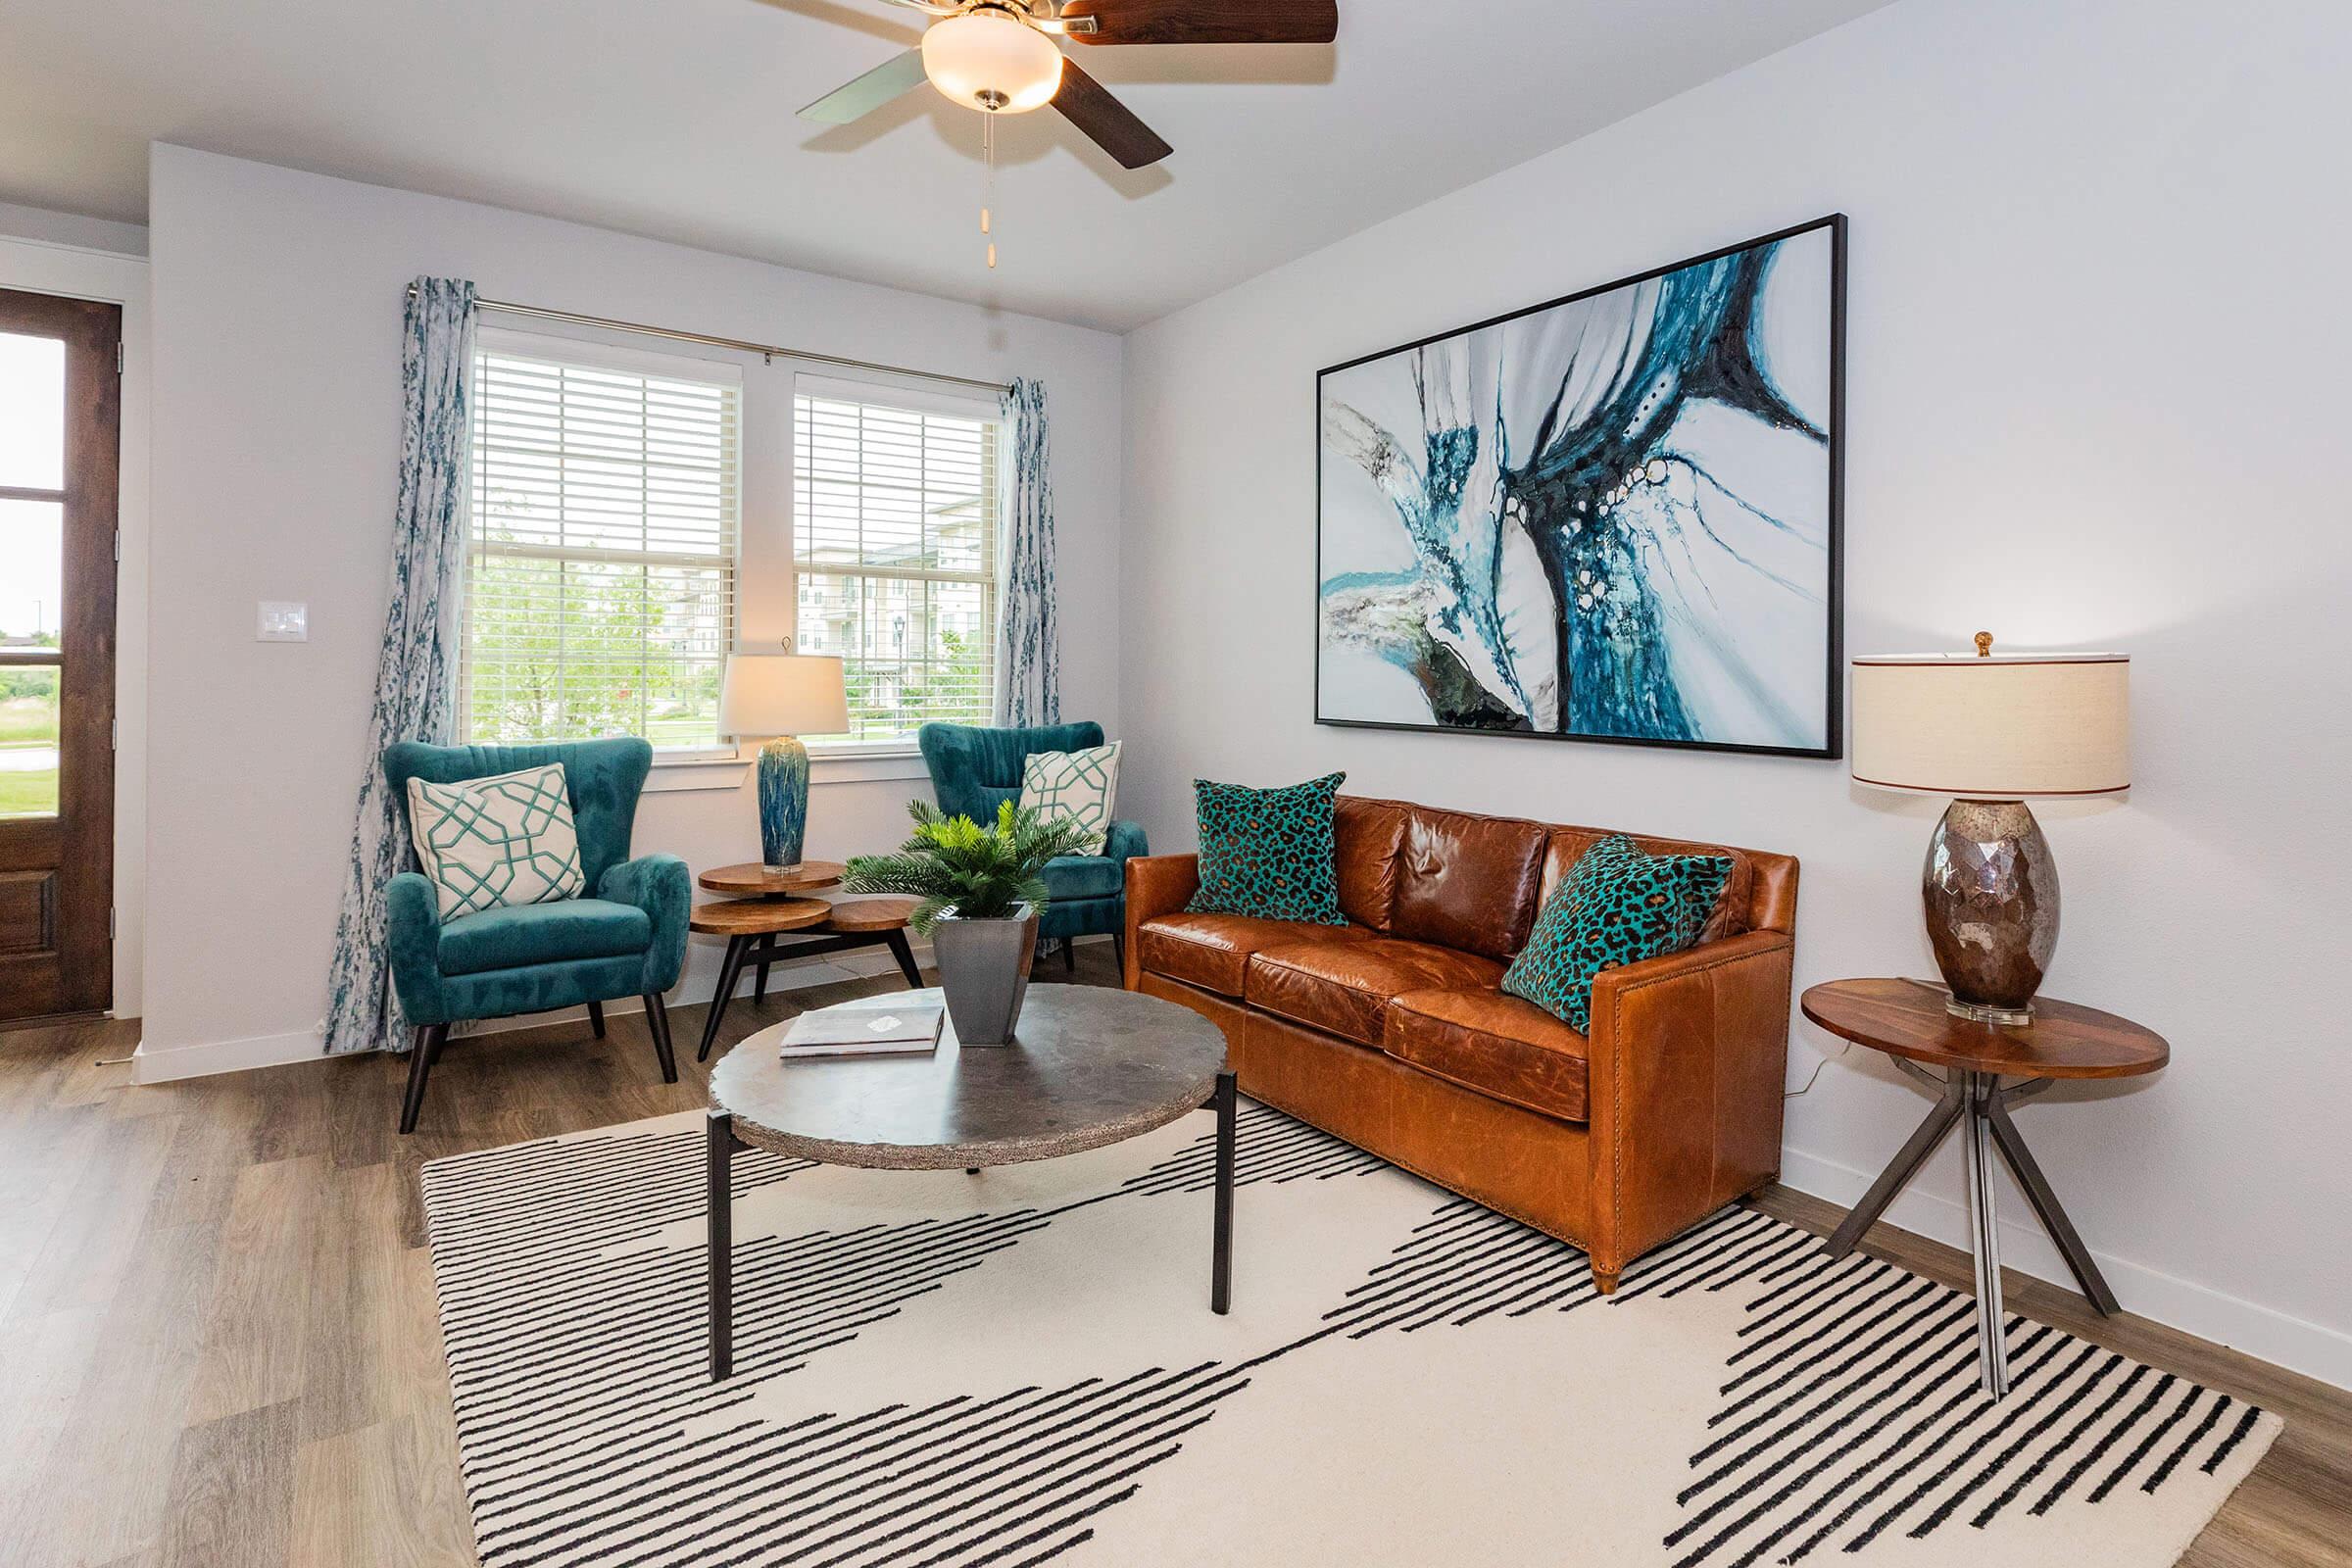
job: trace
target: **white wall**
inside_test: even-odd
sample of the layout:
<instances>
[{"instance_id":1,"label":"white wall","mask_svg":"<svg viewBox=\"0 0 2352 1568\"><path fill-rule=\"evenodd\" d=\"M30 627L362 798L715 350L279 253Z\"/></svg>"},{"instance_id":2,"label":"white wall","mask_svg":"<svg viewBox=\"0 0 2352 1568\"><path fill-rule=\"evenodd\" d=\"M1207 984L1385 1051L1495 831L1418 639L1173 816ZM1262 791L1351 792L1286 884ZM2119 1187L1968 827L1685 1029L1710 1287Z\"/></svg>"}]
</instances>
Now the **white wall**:
<instances>
[{"instance_id":1,"label":"white wall","mask_svg":"<svg viewBox=\"0 0 2352 1568\"><path fill-rule=\"evenodd\" d=\"M2041 811L2067 881L2067 922L2048 993L2124 1011L2169 1035L2176 1056L2162 1075L2110 1089L2059 1089L2019 1117L2128 1306L2352 1385L2352 1253L2342 1246L2352 1077L2341 987L2352 951L2342 840L2352 689L2341 640L2352 551L2343 478L2352 224L2340 196L2352 12L2329 0L2217 9L2183 0L1907 0L1164 319L1128 337L1123 701L1128 805L1167 844L1188 843L1194 775L1274 784L1346 767L1352 791L1745 844L1802 857L1797 980L1934 971L1916 911L1918 860L1939 804L1873 795L1837 763L1319 728L1311 724L1316 368L1832 212L1851 214L1847 639L1855 653L1961 646L1981 626L2012 645L2122 647L2135 658L2136 787L2123 804ZM1788 1106L1787 1179L1850 1202L1925 1109L1921 1095L1856 1049ZM1956 1149L1894 1213L1899 1222L1958 1241ZM1836 1044L1799 1020L1792 1033L1792 1090ZM2012 1262L2062 1279L2052 1250L2023 1229L2003 1238Z\"/></svg>"},{"instance_id":2,"label":"white wall","mask_svg":"<svg viewBox=\"0 0 2352 1568\"><path fill-rule=\"evenodd\" d=\"M0 203L0 288L109 302L122 306L123 366L119 441L117 652L114 901L117 919L113 948L113 1015L135 1018L141 1011L146 850L146 706L150 382L149 299L144 231L133 225Z\"/></svg>"},{"instance_id":3,"label":"white wall","mask_svg":"<svg viewBox=\"0 0 2352 1568\"><path fill-rule=\"evenodd\" d=\"M156 403L152 726L155 782L148 923L171 934L147 957L142 1078L312 1055L359 777L386 594L401 420L400 349L403 289L418 273L471 277L485 296L980 378L1038 375L1052 398L1066 712L1115 725L1121 342L1110 335L484 208L158 145L150 183ZM637 849L677 853L698 868L757 857L756 809L748 782L728 789L648 794L638 815ZM916 764L894 779L819 782L811 804L808 853L825 858L894 846L905 833L904 800L929 791ZM298 646L255 642L255 603L263 598L308 601L311 640ZM716 956L698 943L681 1001L708 997Z\"/></svg>"}]
</instances>

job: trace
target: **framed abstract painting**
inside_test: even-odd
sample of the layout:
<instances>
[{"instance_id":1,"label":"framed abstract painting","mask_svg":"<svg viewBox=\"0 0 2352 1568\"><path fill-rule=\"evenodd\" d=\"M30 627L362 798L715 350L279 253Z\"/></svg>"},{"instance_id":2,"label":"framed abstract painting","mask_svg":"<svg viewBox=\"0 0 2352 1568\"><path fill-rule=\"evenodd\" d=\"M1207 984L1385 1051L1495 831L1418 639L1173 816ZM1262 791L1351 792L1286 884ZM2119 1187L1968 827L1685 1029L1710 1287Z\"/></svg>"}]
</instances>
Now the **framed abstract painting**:
<instances>
[{"instance_id":1,"label":"framed abstract painting","mask_svg":"<svg viewBox=\"0 0 2352 1568\"><path fill-rule=\"evenodd\" d=\"M1317 722L1835 758L1841 755L1842 371L1846 220L1840 214L1319 372Z\"/></svg>"}]
</instances>

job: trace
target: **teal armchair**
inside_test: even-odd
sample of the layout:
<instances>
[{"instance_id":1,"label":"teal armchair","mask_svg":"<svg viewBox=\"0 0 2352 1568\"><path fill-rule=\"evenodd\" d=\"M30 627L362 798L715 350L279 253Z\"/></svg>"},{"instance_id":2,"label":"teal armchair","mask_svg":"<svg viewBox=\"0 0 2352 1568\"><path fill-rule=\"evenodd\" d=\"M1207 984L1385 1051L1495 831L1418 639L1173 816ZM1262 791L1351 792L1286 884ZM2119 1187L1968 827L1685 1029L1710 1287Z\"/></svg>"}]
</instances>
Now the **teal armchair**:
<instances>
[{"instance_id":1,"label":"teal armchair","mask_svg":"<svg viewBox=\"0 0 2352 1568\"><path fill-rule=\"evenodd\" d=\"M1083 721L1052 726L1005 729L933 722L922 725L917 737L941 810L988 822L1004 800L1018 800L1026 759L1033 754L1081 750L1105 744L1101 724ZM1040 936L1062 939L1065 967L1075 968L1075 956L1068 940L1080 935L1110 934L1123 955L1125 860L1150 854L1145 829L1128 820L1111 822L1102 856L1056 858L1043 869L1051 900L1041 918Z\"/></svg>"},{"instance_id":2,"label":"teal armchair","mask_svg":"<svg viewBox=\"0 0 2352 1568\"><path fill-rule=\"evenodd\" d=\"M664 1082L678 1081L662 995L679 979L685 956L692 887L685 861L666 854L629 858L634 812L652 762L652 748L639 738L558 744L450 747L402 742L387 749L381 762L407 831L407 784L412 777L446 784L558 762L564 766L587 896L440 918L435 887L420 871L402 872L389 884L387 928L390 968L403 1014L416 1031L399 1132L414 1131L428 1076L453 1023L586 1005L596 1037L605 1036L603 1002L640 996Z\"/></svg>"}]
</instances>

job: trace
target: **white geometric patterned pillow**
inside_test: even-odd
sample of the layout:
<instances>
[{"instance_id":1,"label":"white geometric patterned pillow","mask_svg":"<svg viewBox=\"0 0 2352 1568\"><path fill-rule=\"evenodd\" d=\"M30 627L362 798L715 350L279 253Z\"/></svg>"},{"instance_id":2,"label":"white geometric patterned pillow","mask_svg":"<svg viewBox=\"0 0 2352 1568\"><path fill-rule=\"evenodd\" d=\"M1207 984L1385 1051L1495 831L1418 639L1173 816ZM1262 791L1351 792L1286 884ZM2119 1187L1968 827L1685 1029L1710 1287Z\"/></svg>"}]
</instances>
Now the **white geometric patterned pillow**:
<instances>
[{"instance_id":1,"label":"white geometric patterned pillow","mask_svg":"<svg viewBox=\"0 0 2352 1568\"><path fill-rule=\"evenodd\" d=\"M1113 741L1105 746L1075 751L1031 754L1025 761L1018 806L1037 811L1042 822L1050 823L1067 817L1079 819L1090 829L1090 836L1077 853L1101 856L1112 818L1121 743Z\"/></svg>"},{"instance_id":2,"label":"white geometric patterned pillow","mask_svg":"<svg viewBox=\"0 0 2352 1568\"><path fill-rule=\"evenodd\" d=\"M407 783L412 837L423 871L436 885L441 919L496 907L576 897L585 886L564 766L558 763L451 784L439 784L413 777Z\"/></svg>"}]
</instances>

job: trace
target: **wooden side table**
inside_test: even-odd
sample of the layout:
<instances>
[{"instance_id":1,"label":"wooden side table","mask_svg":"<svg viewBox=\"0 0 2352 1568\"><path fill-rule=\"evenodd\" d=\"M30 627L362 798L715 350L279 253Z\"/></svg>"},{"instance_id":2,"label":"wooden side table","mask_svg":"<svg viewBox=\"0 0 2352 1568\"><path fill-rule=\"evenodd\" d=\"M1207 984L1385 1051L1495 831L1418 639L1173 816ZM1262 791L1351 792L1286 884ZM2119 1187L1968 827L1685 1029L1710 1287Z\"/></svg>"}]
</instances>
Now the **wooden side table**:
<instances>
[{"instance_id":1,"label":"wooden side table","mask_svg":"<svg viewBox=\"0 0 2352 1568\"><path fill-rule=\"evenodd\" d=\"M1982 1387L1996 1399L2008 1392L1991 1159L1997 1147L2086 1298L2104 1315L2118 1311L2118 1302L2009 1114L2009 1107L2045 1090L2056 1080L2128 1077L2156 1071L2170 1058L2164 1039L2117 1015L2046 998L2036 999L2031 1024L1992 1027L1949 1014L1942 988L1903 978L1840 980L1811 987L1800 1000L1804 1016L1835 1035L1886 1054L1896 1067L1938 1094L1936 1104L1826 1245L1831 1257L1844 1256L1956 1125L1965 1120L1963 1149L1975 1276ZM2004 1075L2021 1080L2003 1088Z\"/></svg>"},{"instance_id":2,"label":"wooden side table","mask_svg":"<svg viewBox=\"0 0 2352 1568\"><path fill-rule=\"evenodd\" d=\"M729 894L729 898L699 905L690 913L691 930L727 937L726 953L698 1052L698 1060L708 1060L727 1007L746 965L756 965L755 1003L762 1002L771 964L779 958L805 957L874 946L888 947L910 987L920 988L922 980L905 933L915 900L887 898L836 905L802 895L838 884L846 868L838 862L810 861L774 871L755 861L701 872L697 883L706 890ZM779 936L791 939L789 946L778 946Z\"/></svg>"}]
</instances>

